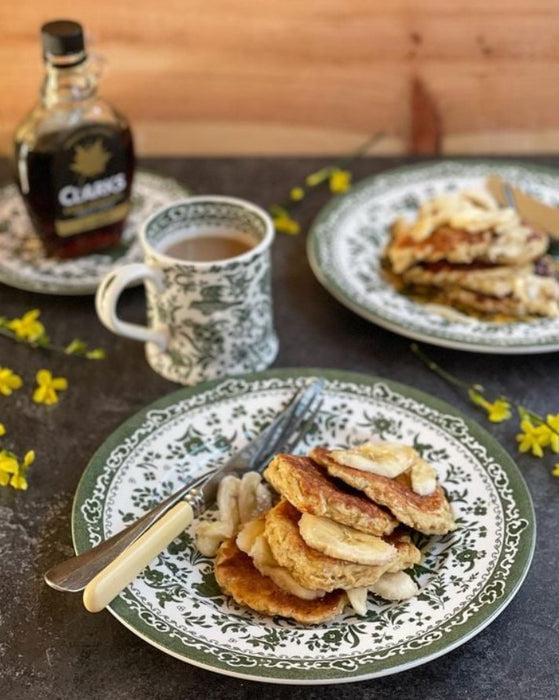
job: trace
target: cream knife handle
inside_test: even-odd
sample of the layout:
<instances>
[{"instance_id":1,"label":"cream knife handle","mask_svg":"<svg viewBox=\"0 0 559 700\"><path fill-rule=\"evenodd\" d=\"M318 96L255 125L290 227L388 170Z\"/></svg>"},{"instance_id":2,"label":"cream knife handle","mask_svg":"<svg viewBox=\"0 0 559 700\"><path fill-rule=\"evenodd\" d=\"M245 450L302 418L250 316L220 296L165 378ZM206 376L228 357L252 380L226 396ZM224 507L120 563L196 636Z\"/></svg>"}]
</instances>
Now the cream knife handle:
<instances>
[{"instance_id":1,"label":"cream knife handle","mask_svg":"<svg viewBox=\"0 0 559 700\"><path fill-rule=\"evenodd\" d=\"M93 578L85 588L82 601L89 612L97 612L105 608L134 578L192 522L194 516L192 508L185 500L175 506L105 568Z\"/></svg>"}]
</instances>

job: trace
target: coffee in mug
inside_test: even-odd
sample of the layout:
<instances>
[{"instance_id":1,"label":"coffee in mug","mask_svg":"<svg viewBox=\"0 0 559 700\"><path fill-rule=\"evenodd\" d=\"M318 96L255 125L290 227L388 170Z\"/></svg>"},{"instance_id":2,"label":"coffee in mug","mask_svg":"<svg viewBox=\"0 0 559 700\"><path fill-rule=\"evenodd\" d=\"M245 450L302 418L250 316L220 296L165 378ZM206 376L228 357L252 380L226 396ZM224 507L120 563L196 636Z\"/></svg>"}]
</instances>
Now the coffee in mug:
<instances>
[{"instance_id":1,"label":"coffee in mug","mask_svg":"<svg viewBox=\"0 0 559 700\"><path fill-rule=\"evenodd\" d=\"M112 331L126 337L145 342L147 360L151 367L167 379L189 385L224 376L263 370L271 365L278 351L278 342L273 323L271 287L270 250L274 237L274 227L269 215L259 207L241 199L219 196L199 196L176 202L162 208L147 220L139 235L145 262L115 267L102 281L96 293L96 310L101 321ZM116 311L119 298L125 287L143 280L146 290L147 326L129 323L119 318Z\"/></svg>"},{"instance_id":2,"label":"coffee in mug","mask_svg":"<svg viewBox=\"0 0 559 700\"><path fill-rule=\"evenodd\" d=\"M248 235L241 232L227 231L220 232L219 230L214 233L208 233L204 235L190 235L174 243L164 250L165 254L171 257L187 261L200 262L223 260L239 256L249 251L255 245L255 241Z\"/></svg>"}]
</instances>

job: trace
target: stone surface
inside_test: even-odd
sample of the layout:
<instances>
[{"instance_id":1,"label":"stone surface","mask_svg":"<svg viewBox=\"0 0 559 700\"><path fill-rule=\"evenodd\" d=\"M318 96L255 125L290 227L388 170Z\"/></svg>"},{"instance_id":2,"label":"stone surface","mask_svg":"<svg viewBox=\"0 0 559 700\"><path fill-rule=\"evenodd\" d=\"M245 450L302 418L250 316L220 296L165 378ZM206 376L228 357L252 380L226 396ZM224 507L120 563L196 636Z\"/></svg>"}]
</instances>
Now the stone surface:
<instances>
[{"instance_id":1,"label":"stone surface","mask_svg":"<svg viewBox=\"0 0 559 700\"><path fill-rule=\"evenodd\" d=\"M81 596L55 592L42 582L42 573L72 552L70 525L72 498L82 472L94 451L114 429L140 408L178 387L149 370L140 344L111 335L96 318L92 297L62 297L29 293L0 285L0 314L11 318L40 307L43 321L53 339L62 343L76 337L107 350L108 360L96 363L34 350L0 339L0 365L14 368L25 379L25 388L8 398L0 396L0 420L8 429L9 445L18 455L33 447L37 454L27 493L0 488L0 697L12 700L89 698L93 699L205 697L242 699L263 691L267 698L338 698L461 699L524 698L547 700L559 696L559 674L556 661L559 650L559 595L557 517L559 498L559 480L550 474L553 458L537 459L516 453L516 420L486 428L515 456L531 490L537 516L537 546L533 564L522 588L504 612L475 638L437 660L400 674L344 685L315 687L266 685L219 675L183 663L144 643L106 612L91 616L82 607ZM397 380L440 397L482 423L485 418L461 395L431 373L409 352L410 341L366 322L338 303L319 285L309 269L302 234L296 237L278 236L274 251L275 314L281 349L275 367L315 366L353 370ZM177 159L144 161L144 166L174 176L198 193L218 193L246 197L264 206L283 201L290 188L326 159ZM557 354L517 356L482 355L431 347L431 357L469 381L486 384L495 394L504 393L544 414L559 412ZM29 399L36 371L41 367L68 378L69 388L57 406L38 406ZM121 302L121 315L134 322L144 320L142 289L127 290ZM297 212L304 231L329 196L319 191L303 202ZM366 159L353 167L356 179L402 161ZM8 164L0 163L0 177L9 178Z\"/></svg>"}]
</instances>

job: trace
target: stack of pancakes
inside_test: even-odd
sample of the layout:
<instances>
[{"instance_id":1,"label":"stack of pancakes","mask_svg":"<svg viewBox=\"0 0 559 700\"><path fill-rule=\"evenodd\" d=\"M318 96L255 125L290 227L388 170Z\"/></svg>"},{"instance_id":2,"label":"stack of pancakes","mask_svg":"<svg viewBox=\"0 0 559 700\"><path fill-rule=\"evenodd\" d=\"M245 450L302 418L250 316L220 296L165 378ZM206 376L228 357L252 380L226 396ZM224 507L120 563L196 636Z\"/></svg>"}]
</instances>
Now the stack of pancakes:
<instances>
[{"instance_id":1,"label":"stack of pancakes","mask_svg":"<svg viewBox=\"0 0 559 700\"><path fill-rule=\"evenodd\" d=\"M461 311L496 320L514 320L559 316L559 283L554 262L546 253L549 247L548 235L529 226L520 220L518 213L512 208L500 208L490 194L480 191L441 195L426 202L420 207L416 220L411 224L400 218L391 226L391 236L385 251L385 266L397 289L431 302L449 305Z\"/></svg>"},{"instance_id":2,"label":"stack of pancakes","mask_svg":"<svg viewBox=\"0 0 559 700\"><path fill-rule=\"evenodd\" d=\"M403 571L420 562L421 554L410 538L411 529L430 535L447 533L456 527L449 504L432 468L412 448L395 445L383 445L381 449L367 445L351 450L332 450L322 447L313 448L308 456L276 455L263 474L279 495L279 502L254 520L243 525L238 534L226 539L217 550L215 573L218 584L239 603L263 614L289 617L303 623L317 623L334 617L343 611L349 600L357 611L365 612L367 590L393 600L408 598L417 592L417 587ZM347 464L362 466L363 459L375 471L366 471Z\"/></svg>"}]
</instances>

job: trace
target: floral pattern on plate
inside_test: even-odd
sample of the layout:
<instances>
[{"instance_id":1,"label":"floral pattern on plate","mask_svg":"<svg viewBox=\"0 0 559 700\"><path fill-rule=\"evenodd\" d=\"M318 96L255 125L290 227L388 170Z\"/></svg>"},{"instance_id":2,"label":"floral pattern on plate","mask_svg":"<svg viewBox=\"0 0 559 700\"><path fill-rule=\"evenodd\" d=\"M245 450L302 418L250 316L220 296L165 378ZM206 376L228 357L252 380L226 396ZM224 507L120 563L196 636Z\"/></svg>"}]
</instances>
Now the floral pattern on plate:
<instances>
[{"instance_id":1,"label":"floral pattern on plate","mask_svg":"<svg viewBox=\"0 0 559 700\"><path fill-rule=\"evenodd\" d=\"M164 205L189 195L188 191L173 179L143 170L138 170L133 181L131 210L124 228L121 245L108 253L100 253L83 256L69 260L55 260L46 256L39 239L35 233L16 185L10 184L0 190L0 281L10 286L34 292L62 295L80 295L93 294L101 280L110 269L118 264L141 261L143 256L137 237L137 232L147 217Z\"/></svg>"},{"instance_id":2,"label":"floral pattern on plate","mask_svg":"<svg viewBox=\"0 0 559 700\"><path fill-rule=\"evenodd\" d=\"M547 204L559 207L559 171L536 166L486 161L445 161L398 168L363 180L346 193L332 200L319 215L312 226L307 243L309 261L316 276L326 289L344 305L370 321L405 336L437 345L472 351L495 353L535 353L559 350L559 319L547 318L528 322L494 323L464 317L454 320L437 313L397 292L385 278L381 268L381 258L389 236L389 228L398 215L412 220L421 203L436 195L467 189L483 189L486 176L494 173Z\"/></svg>"},{"instance_id":3,"label":"floral pattern on plate","mask_svg":"<svg viewBox=\"0 0 559 700\"><path fill-rule=\"evenodd\" d=\"M347 609L342 616L326 624L303 626L286 619L264 617L238 605L218 589L213 573L213 561L195 550L192 527L162 552L110 606L111 612L140 637L180 659L223 674L280 683L315 684L354 681L404 670L446 653L483 629L511 600L527 573L534 548L534 514L528 490L514 462L482 428L437 399L395 382L346 372L307 369L269 371L182 389L153 404L123 424L95 453L77 489L73 515L73 532L76 551L81 552L114 533L191 477L211 470L261 430L311 376L323 376L326 380L324 403L299 452L306 452L312 445L349 446L374 438L402 442L413 446L436 466L454 508L460 528L446 536L417 539L426 557L412 572L421 589L417 598L398 604L370 596L367 617L359 617Z\"/></svg>"}]
</instances>

